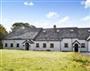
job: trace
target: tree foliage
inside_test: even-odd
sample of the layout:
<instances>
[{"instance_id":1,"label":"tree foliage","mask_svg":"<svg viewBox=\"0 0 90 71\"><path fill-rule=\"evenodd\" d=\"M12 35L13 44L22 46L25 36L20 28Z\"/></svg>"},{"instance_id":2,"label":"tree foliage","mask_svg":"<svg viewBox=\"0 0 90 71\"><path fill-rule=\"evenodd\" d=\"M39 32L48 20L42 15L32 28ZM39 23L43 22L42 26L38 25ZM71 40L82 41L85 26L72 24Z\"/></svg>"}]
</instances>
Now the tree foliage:
<instances>
[{"instance_id":1,"label":"tree foliage","mask_svg":"<svg viewBox=\"0 0 90 71\"><path fill-rule=\"evenodd\" d=\"M35 26L31 25L28 23L17 22L13 24L11 29L12 29L13 32L14 30L22 28L22 27L27 28L37 28Z\"/></svg>"},{"instance_id":2,"label":"tree foliage","mask_svg":"<svg viewBox=\"0 0 90 71\"><path fill-rule=\"evenodd\" d=\"M5 28L0 24L0 40L2 40L7 34L7 32Z\"/></svg>"},{"instance_id":3,"label":"tree foliage","mask_svg":"<svg viewBox=\"0 0 90 71\"><path fill-rule=\"evenodd\" d=\"M7 34L7 32L5 28L0 24L0 46L2 46L2 41L1 43L2 39L4 39L4 38Z\"/></svg>"}]
</instances>

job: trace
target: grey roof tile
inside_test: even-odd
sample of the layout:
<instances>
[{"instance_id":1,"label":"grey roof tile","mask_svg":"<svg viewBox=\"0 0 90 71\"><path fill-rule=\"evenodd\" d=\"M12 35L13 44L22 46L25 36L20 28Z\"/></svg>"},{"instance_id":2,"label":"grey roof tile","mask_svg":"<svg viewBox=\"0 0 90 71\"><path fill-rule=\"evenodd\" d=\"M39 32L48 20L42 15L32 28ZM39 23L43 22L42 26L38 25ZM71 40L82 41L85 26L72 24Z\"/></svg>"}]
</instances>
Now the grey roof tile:
<instances>
[{"instance_id":1,"label":"grey roof tile","mask_svg":"<svg viewBox=\"0 0 90 71\"><path fill-rule=\"evenodd\" d=\"M22 29L20 29L16 31L10 33L5 39L34 39L35 37L41 29L41 28L28 29L27 28L25 29L20 30Z\"/></svg>"},{"instance_id":2,"label":"grey roof tile","mask_svg":"<svg viewBox=\"0 0 90 71\"><path fill-rule=\"evenodd\" d=\"M35 39L38 40L62 40L64 38L76 38L84 40L86 40L90 34L90 32L87 31L90 30L90 28L79 28L73 27L71 28L55 28L57 29L51 28L47 29L43 29L43 31L46 30L46 32L41 32L37 38ZM57 32L58 29L59 32ZM56 30L56 31L55 32L55 30Z\"/></svg>"},{"instance_id":3,"label":"grey roof tile","mask_svg":"<svg viewBox=\"0 0 90 71\"><path fill-rule=\"evenodd\" d=\"M51 41L56 40L54 41L58 40L62 40L64 38L77 38L82 40L86 40L90 35L90 31L87 30L90 30L90 28L83 28L71 27L69 28L48 28L44 29L40 28L36 28L32 29L28 28L24 29L20 29L14 32L12 32L4 39L27 39L42 40L53 40Z\"/></svg>"}]
</instances>

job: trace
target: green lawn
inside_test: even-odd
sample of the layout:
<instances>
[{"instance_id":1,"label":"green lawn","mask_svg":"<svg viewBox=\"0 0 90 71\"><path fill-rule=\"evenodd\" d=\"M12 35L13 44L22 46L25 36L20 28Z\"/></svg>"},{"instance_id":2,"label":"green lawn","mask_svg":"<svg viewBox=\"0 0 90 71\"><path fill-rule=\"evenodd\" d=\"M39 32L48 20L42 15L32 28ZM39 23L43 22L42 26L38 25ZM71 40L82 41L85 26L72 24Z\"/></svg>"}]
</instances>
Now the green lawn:
<instances>
[{"instance_id":1,"label":"green lawn","mask_svg":"<svg viewBox=\"0 0 90 71\"><path fill-rule=\"evenodd\" d=\"M55 52L39 51L32 51L16 50L8 50L2 49L4 50L0 50L0 71L90 71L90 56L84 56L78 53L70 52Z\"/></svg>"}]
</instances>

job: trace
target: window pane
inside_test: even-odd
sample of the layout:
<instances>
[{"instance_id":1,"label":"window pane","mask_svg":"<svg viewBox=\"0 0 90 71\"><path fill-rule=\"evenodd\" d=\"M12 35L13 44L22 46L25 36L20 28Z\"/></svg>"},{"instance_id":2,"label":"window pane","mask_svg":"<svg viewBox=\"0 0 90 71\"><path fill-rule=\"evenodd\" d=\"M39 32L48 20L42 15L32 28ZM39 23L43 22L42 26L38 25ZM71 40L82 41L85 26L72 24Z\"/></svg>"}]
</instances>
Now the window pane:
<instances>
[{"instance_id":1,"label":"window pane","mask_svg":"<svg viewBox=\"0 0 90 71\"><path fill-rule=\"evenodd\" d=\"M66 48L68 48L68 43L65 43L64 46Z\"/></svg>"},{"instance_id":2,"label":"window pane","mask_svg":"<svg viewBox=\"0 0 90 71\"><path fill-rule=\"evenodd\" d=\"M11 47L13 47L13 43L11 43Z\"/></svg>"},{"instance_id":3,"label":"window pane","mask_svg":"<svg viewBox=\"0 0 90 71\"><path fill-rule=\"evenodd\" d=\"M5 47L8 47L7 43L5 43Z\"/></svg>"},{"instance_id":4,"label":"window pane","mask_svg":"<svg viewBox=\"0 0 90 71\"><path fill-rule=\"evenodd\" d=\"M85 48L85 43L81 43L81 48Z\"/></svg>"},{"instance_id":5,"label":"window pane","mask_svg":"<svg viewBox=\"0 0 90 71\"><path fill-rule=\"evenodd\" d=\"M19 43L17 43L17 47L19 47Z\"/></svg>"},{"instance_id":6,"label":"window pane","mask_svg":"<svg viewBox=\"0 0 90 71\"><path fill-rule=\"evenodd\" d=\"M36 43L36 47L39 48L39 43Z\"/></svg>"},{"instance_id":7,"label":"window pane","mask_svg":"<svg viewBox=\"0 0 90 71\"><path fill-rule=\"evenodd\" d=\"M43 43L43 48L46 48L46 43Z\"/></svg>"},{"instance_id":8,"label":"window pane","mask_svg":"<svg viewBox=\"0 0 90 71\"><path fill-rule=\"evenodd\" d=\"M54 44L52 42L50 45L50 48L54 48Z\"/></svg>"}]
</instances>

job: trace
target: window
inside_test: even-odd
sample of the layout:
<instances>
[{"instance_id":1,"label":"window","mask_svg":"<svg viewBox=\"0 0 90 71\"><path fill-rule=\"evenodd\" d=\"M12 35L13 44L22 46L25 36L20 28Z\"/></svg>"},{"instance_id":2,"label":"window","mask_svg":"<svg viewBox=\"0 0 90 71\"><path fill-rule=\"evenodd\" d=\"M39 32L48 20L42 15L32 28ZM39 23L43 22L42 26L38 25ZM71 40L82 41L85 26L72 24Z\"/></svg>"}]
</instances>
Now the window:
<instances>
[{"instance_id":1,"label":"window","mask_svg":"<svg viewBox=\"0 0 90 71\"><path fill-rule=\"evenodd\" d=\"M81 48L85 48L85 43L81 43Z\"/></svg>"},{"instance_id":2,"label":"window","mask_svg":"<svg viewBox=\"0 0 90 71\"><path fill-rule=\"evenodd\" d=\"M59 30L56 31L59 32Z\"/></svg>"},{"instance_id":3,"label":"window","mask_svg":"<svg viewBox=\"0 0 90 71\"><path fill-rule=\"evenodd\" d=\"M19 47L19 43L18 42L16 46Z\"/></svg>"},{"instance_id":4,"label":"window","mask_svg":"<svg viewBox=\"0 0 90 71\"><path fill-rule=\"evenodd\" d=\"M46 30L43 30L43 33L46 33Z\"/></svg>"},{"instance_id":5,"label":"window","mask_svg":"<svg viewBox=\"0 0 90 71\"><path fill-rule=\"evenodd\" d=\"M5 43L5 47L8 47L7 43Z\"/></svg>"},{"instance_id":6,"label":"window","mask_svg":"<svg viewBox=\"0 0 90 71\"><path fill-rule=\"evenodd\" d=\"M50 45L50 48L54 48L54 44L52 42Z\"/></svg>"},{"instance_id":7,"label":"window","mask_svg":"<svg viewBox=\"0 0 90 71\"><path fill-rule=\"evenodd\" d=\"M90 30L87 31L90 32Z\"/></svg>"},{"instance_id":8,"label":"window","mask_svg":"<svg viewBox=\"0 0 90 71\"><path fill-rule=\"evenodd\" d=\"M11 43L11 47L13 47L13 43Z\"/></svg>"},{"instance_id":9,"label":"window","mask_svg":"<svg viewBox=\"0 0 90 71\"><path fill-rule=\"evenodd\" d=\"M65 43L64 46L66 48L68 48L68 43Z\"/></svg>"},{"instance_id":10,"label":"window","mask_svg":"<svg viewBox=\"0 0 90 71\"><path fill-rule=\"evenodd\" d=\"M36 43L36 47L39 48L39 43Z\"/></svg>"},{"instance_id":11,"label":"window","mask_svg":"<svg viewBox=\"0 0 90 71\"><path fill-rule=\"evenodd\" d=\"M70 28L70 32L73 32L75 30L71 29Z\"/></svg>"},{"instance_id":12,"label":"window","mask_svg":"<svg viewBox=\"0 0 90 71\"><path fill-rule=\"evenodd\" d=\"M43 43L43 48L46 48L46 43Z\"/></svg>"}]
</instances>

